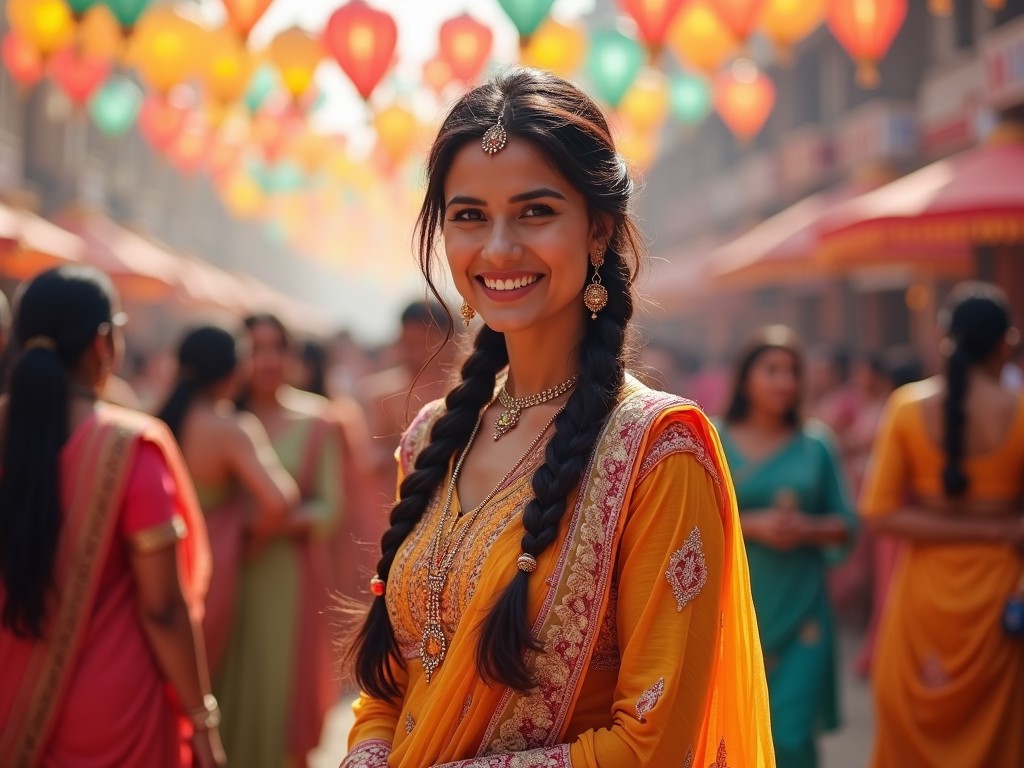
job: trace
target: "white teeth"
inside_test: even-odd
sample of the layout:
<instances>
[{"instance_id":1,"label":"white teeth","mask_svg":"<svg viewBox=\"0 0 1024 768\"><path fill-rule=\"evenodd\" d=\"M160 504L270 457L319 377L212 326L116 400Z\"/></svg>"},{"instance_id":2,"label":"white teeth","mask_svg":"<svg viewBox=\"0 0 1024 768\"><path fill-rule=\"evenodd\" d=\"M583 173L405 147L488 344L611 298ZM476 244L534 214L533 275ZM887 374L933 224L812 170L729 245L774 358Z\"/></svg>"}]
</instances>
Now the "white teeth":
<instances>
[{"instance_id":1,"label":"white teeth","mask_svg":"<svg viewBox=\"0 0 1024 768\"><path fill-rule=\"evenodd\" d=\"M499 291L509 291L518 289L532 284L538 280L538 276L535 275L527 277L522 277L514 279L505 279L505 280L485 278L484 283L488 289Z\"/></svg>"}]
</instances>

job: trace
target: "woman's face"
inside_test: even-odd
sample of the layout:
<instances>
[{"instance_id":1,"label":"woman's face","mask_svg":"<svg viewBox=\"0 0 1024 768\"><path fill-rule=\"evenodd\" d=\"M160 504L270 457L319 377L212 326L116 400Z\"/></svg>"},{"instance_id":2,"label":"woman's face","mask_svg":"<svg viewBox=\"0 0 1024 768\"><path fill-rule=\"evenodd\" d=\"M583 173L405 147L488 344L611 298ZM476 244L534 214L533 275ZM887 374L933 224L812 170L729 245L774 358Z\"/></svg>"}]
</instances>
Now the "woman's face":
<instances>
[{"instance_id":1,"label":"woman's face","mask_svg":"<svg viewBox=\"0 0 1024 768\"><path fill-rule=\"evenodd\" d=\"M506 147L493 155L486 154L477 141L469 141L455 156L444 185L445 202L443 234L447 259L456 288L493 330L509 334L529 329L561 327L574 336L581 332L585 318L581 295L588 276L589 255L601 245L583 198L553 167L532 143L511 136Z\"/></svg>"},{"instance_id":2,"label":"woman's face","mask_svg":"<svg viewBox=\"0 0 1024 768\"><path fill-rule=\"evenodd\" d=\"M249 336L250 340L248 369L251 375L251 387L254 392L269 393L275 392L286 382L288 358L286 343L279 329L270 323L263 322L257 324L250 329Z\"/></svg>"},{"instance_id":3,"label":"woman's face","mask_svg":"<svg viewBox=\"0 0 1024 768\"><path fill-rule=\"evenodd\" d=\"M778 348L772 348L762 352L751 365L747 381L747 394L752 409L781 419L785 414L793 409L798 403L800 385L796 359L789 351Z\"/></svg>"}]
</instances>

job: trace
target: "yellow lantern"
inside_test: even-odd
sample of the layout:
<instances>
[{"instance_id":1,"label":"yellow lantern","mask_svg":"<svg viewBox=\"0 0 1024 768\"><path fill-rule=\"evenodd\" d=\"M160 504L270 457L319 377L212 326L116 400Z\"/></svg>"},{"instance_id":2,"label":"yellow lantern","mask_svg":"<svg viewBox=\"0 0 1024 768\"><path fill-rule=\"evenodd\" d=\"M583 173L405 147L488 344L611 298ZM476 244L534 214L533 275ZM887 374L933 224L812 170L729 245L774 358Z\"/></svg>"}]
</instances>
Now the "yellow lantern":
<instances>
[{"instance_id":1,"label":"yellow lantern","mask_svg":"<svg viewBox=\"0 0 1024 768\"><path fill-rule=\"evenodd\" d=\"M255 69L255 64L253 58L234 30L226 28L206 32L202 54L199 58L199 75L210 98L221 105L231 104L240 100L246 91Z\"/></svg>"},{"instance_id":2,"label":"yellow lantern","mask_svg":"<svg viewBox=\"0 0 1024 768\"><path fill-rule=\"evenodd\" d=\"M647 131L624 122L616 133L615 142L617 150L627 161L631 169L642 172L650 168L657 156L660 149L660 142L657 132Z\"/></svg>"},{"instance_id":3,"label":"yellow lantern","mask_svg":"<svg viewBox=\"0 0 1024 768\"><path fill-rule=\"evenodd\" d=\"M75 25L71 11L65 0L7 0L7 14L11 29L40 52L45 58L70 44L74 41Z\"/></svg>"},{"instance_id":4,"label":"yellow lantern","mask_svg":"<svg viewBox=\"0 0 1024 768\"><path fill-rule=\"evenodd\" d=\"M670 96L667 78L662 71L648 68L640 74L631 86L619 106L618 111L627 123L641 133L652 132L661 128L668 116L670 105Z\"/></svg>"},{"instance_id":5,"label":"yellow lantern","mask_svg":"<svg viewBox=\"0 0 1024 768\"><path fill-rule=\"evenodd\" d=\"M265 195L258 182L244 171L238 170L228 181L222 190L221 196L228 210L238 218L250 219L259 216L265 208Z\"/></svg>"},{"instance_id":6,"label":"yellow lantern","mask_svg":"<svg viewBox=\"0 0 1024 768\"><path fill-rule=\"evenodd\" d=\"M377 132L378 144L385 152L390 160L397 164L402 160L414 149L413 145L419 131L419 123L415 115L409 110L397 104L393 104L377 112L374 117L374 126Z\"/></svg>"},{"instance_id":7,"label":"yellow lantern","mask_svg":"<svg viewBox=\"0 0 1024 768\"><path fill-rule=\"evenodd\" d=\"M767 0L761 11L760 27L774 43L777 54L781 62L788 65L792 60L792 50L796 43L808 35L824 21L827 8L827 0Z\"/></svg>"},{"instance_id":8,"label":"yellow lantern","mask_svg":"<svg viewBox=\"0 0 1024 768\"><path fill-rule=\"evenodd\" d=\"M144 14L138 23L131 38L129 60L136 68L142 80L152 89L160 94L166 94L175 86L188 79L196 70L198 64L196 52L201 45L203 31L198 23L177 13L170 8L161 6L153 9Z\"/></svg>"},{"instance_id":9,"label":"yellow lantern","mask_svg":"<svg viewBox=\"0 0 1024 768\"><path fill-rule=\"evenodd\" d=\"M678 15L669 30L667 42L682 65L709 74L715 72L737 49L739 42L723 23L706 0L693 0Z\"/></svg>"},{"instance_id":10,"label":"yellow lantern","mask_svg":"<svg viewBox=\"0 0 1024 768\"><path fill-rule=\"evenodd\" d=\"M278 70L285 87L294 99L298 100L311 86L315 72L323 56L323 51L318 39L299 27L291 27L277 35L271 42L267 50L268 57Z\"/></svg>"},{"instance_id":11,"label":"yellow lantern","mask_svg":"<svg viewBox=\"0 0 1024 768\"><path fill-rule=\"evenodd\" d=\"M577 72L582 65L587 51L587 36L585 30L578 25L562 24L549 17L529 39L521 54L521 60L524 65L550 71L567 78Z\"/></svg>"},{"instance_id":12,"label":"yellow lantern","mask_svg":"<svg viewBox=\"0 0 1024 768\"><path fill-rule=\"evenodd\" d=\"M313 175L322 168L331 148L331 139L326 135L306 128L291 141L288 152L292 159L308 174Z\"/></svg>"},{"instance_id":13,"label":"yellow lantern","mask_svg":"<svg viewBox=\"0 0 1024 768\"><path fill-rule=\"evenodd\" d=\"M124 49L125 42L118 23L110 9L105 4L97 4L90 8L85 14L78 28L78 42L84 57L112 60L120 57Z\"/></svg>"}]
</instances>

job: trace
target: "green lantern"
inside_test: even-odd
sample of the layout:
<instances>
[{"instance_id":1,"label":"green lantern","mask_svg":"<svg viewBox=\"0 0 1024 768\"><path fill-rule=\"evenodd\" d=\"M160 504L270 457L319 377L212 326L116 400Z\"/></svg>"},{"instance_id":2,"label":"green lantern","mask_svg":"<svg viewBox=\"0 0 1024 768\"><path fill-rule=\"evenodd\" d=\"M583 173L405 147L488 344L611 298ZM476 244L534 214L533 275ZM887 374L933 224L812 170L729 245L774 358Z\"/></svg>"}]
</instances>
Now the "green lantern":
<instances>
[{"instance_id":1,"label":"green lantern","mask_svg":"<svg viewBox=\"0 0 1024 768\"><path fill-rule=\"evenodd\" d=\"M98 4L99 0L67 0L67 4L76 19L80 19L94 6Z\"/></svg>"},{"instance_id":2,"label":"green lantern","mask_svg":"<svg viewBox=\"0 0 1024 768\"><path fill-rule=\"evenodd\" d=\"M140 113L143 101L143 95L141 89L129 79L124 77L112 77L91 98L88 105L89 114L100 131L108 136L119 136L128 131L135 123Z\"/></svg>"},{"instance_id":3,"label":"green lantern","mask_svg":"<svg viewBox=\"0 0 1024 768\"><path fill-rule=\"evenodd\" d=\"M278 85L278 76L275 69L272 65L262 65L253 75L243 99L245 105L251 114L255 114Z\"/></svg>"},{"instance_id":4,"label":"green lantern","mask_svg":"<svg viewBox=\"0 0 1024 768\"><path fill-rule=\"evenodd\" d=\"M673 116L680 122L686 124L695 124L701 122L707 116L711 109L712 101L710 87L705 79L684 73L677 73L670 79L670 103Z\"/></svg>"},{"instance_id":5,"label":"green lantern","mask_svg":"<svg viewBox=\"0 0 1024 768\"><path fill-rule=\"evenodd\" d=\"M499 0L499 4L516 27L522 41L527 40L537 29L548 15L554 4L554 0Z\"/></svg>"},{"instance_id":6,"label":"green lantern","mask_svg":"<svg viewBox=\"0 0 1024 768\"><path fill-rule=\"evenodd\" d=\"M123 29L129 29L133 27L150 4L152 0L103 0L104 4L110 9Z\"/></svg>"},{"instance_id":7,"label":"green lantern","mask_svg":"<svg viewBox=\"0 0 1024 768\"><path fill-rule=\"evenodd\" d=\"M592 35L586 63L586 70L588 82L598 97L612 107L617 107L644 66L646 57L643 47L634 39L616 31L600 31Z\"/></svg>"}]
</instances>

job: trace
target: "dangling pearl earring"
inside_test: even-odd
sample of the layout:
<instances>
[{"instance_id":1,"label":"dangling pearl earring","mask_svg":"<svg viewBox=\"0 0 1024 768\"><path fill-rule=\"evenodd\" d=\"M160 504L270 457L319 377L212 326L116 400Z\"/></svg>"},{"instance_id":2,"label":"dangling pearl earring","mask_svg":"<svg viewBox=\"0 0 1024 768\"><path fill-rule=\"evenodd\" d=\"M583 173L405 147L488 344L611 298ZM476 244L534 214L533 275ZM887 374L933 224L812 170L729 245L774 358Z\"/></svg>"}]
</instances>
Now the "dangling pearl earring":
<instances>
[{"instance_id":1,"label":"dangling pearl earring","mask_svg":"<svg viewBox=\"0 0 1024 768\"><path fill-rule=\"evenodd\" d=\"M607 306L608 300L608 290L603 286L599 270L604 262L604 248L599 246L591 256L591 262L594 268L594 272L591 282L586 288L583 295L583 302L585 306L591 313L591 320L597 320L597 314Z\"/></svg>"}]
</instances>

